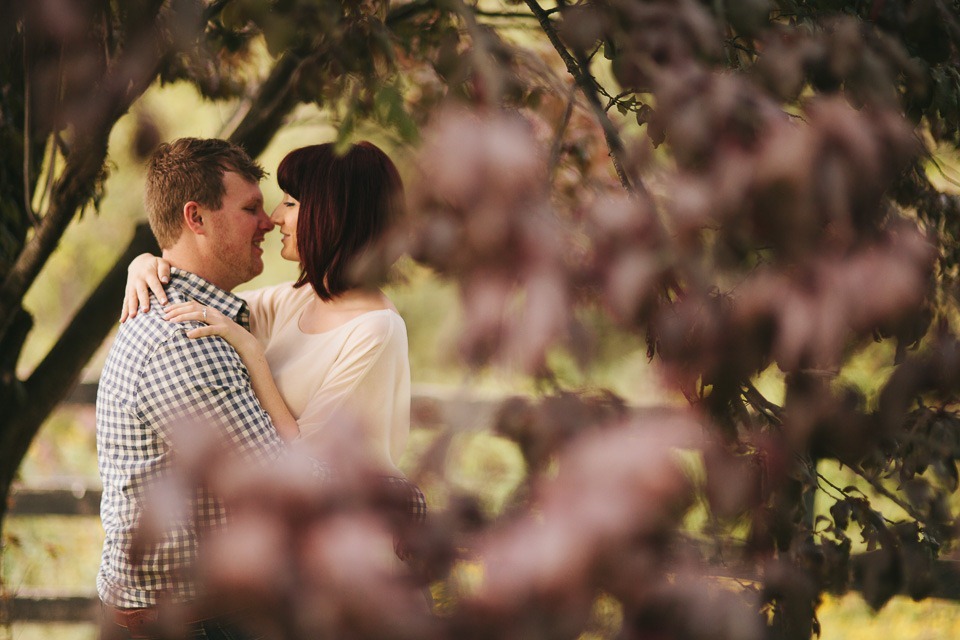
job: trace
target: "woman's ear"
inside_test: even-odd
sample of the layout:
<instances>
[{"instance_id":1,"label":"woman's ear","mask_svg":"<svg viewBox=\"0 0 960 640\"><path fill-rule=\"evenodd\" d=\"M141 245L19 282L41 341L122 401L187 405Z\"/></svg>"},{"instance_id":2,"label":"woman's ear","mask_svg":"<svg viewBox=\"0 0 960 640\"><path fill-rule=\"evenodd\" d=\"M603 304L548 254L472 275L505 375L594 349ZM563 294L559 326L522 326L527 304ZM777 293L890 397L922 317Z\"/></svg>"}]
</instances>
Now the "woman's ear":
<instances>
[{"instance_id":1,"label":"woman's ear","mask_svg":"<svg viewBox=\"0 0 960 640\"><path fill-rule=\"evenodd\" d=\"M199 204L194 201L189 201L184 206L182 211L185 227L197 235L204 235L205 231L201 209Z\"/></svg>"}]
</instances>

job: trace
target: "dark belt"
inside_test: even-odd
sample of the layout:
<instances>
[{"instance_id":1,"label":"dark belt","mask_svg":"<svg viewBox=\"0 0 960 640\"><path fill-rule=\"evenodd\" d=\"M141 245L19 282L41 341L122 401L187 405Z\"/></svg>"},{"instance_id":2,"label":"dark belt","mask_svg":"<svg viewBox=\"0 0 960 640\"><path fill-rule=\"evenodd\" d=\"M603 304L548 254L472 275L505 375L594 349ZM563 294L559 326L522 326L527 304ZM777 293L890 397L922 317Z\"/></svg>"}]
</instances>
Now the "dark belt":
<instances>
[{"instance_id":1,"label":"dark belt","mask_svg":"<svg viewBox=\"0 0 960 640\"><path fill-rule=\"evenodd\" d=\"M128 630L132 638L154 638L157 634L158 623L160 616L159 611L156 607L144 608L134 608L126 609L113 607L104 603L103 609L107 617L115 624ZM195 616L189 617L179 620L185 624L194 624L207 619Z\"/></svg>"}]
</instances>

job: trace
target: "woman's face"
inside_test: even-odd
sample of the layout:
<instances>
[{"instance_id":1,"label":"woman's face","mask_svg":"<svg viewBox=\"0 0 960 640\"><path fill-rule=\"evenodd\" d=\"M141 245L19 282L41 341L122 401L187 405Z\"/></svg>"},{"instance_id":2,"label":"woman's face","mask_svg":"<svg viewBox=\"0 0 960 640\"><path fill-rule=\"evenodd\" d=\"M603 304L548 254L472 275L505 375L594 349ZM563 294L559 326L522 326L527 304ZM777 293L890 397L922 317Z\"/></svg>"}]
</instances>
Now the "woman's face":
<instances>
[{"instance_id":1,"label":"woman's face","mask_svg":"<svg viewBox=\"0 0 960 640\"><path fill-rule=\"evenodd\" d=\"M281 258L299 263L299 254L297 248L297 238L296 233L300 202L285 192L282 199L270 216L271 221L278 226L282 237Z\"/></svg>"}]
</instances>

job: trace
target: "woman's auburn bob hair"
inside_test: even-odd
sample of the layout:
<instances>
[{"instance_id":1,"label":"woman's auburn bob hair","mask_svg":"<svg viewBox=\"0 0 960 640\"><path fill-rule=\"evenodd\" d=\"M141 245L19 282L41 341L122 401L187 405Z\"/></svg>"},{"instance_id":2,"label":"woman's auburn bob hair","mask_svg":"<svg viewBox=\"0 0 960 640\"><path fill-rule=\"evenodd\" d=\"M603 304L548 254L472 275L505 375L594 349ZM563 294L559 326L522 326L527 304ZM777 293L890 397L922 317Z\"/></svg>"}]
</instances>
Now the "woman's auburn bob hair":
<instances>
[{"instance_id":1,"label":"woman's auburn bob hair","mask_svg":"<svg viewBox=\"0 0 960 640\"><path fill-rule=\"evenodd\" d=\"M404 198L402 181L394 164L387 155L374 144L365 141L354 144L344 153L338 154L333 142L294 149L282 160L277 171L278 185L285 193L299 201L299 213L296 232L301 274L294 286L299 287L309 282L321 299L330 300L355 286L350 277L351 267L359 256L373 245L403 212Z\"/></svg>"}]
</instances>

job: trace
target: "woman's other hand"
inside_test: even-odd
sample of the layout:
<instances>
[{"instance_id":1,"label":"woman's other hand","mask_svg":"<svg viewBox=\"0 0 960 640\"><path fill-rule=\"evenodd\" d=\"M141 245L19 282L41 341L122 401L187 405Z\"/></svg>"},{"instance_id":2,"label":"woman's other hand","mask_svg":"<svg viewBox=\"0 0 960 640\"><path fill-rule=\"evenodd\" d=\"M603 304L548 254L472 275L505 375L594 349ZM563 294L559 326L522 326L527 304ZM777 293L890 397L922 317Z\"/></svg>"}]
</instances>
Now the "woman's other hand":
<instances>
[{"instance_id":1,"label":"woman's other hand","mask_svg":"<svg viewBox=\"0 0 960 640\"><path fill-rule=\"evenodd\" d=\"M250 349L255 350L259 344L249 332L231 319L212 307L202 305L194 301L172 304L165 311L164 320L174 322L196 321L206 325L191 330L186 333L187 337L194 339L211 336L219 336L223 338L241 354Z\"/></svg>"},{"instance_id":2,"label":"woman's other hand","mask_svg":"<svg viewBox=\"0 0 960 640\"><path fill-rule=\"evenodd\" d=\"M169 262L160 257L145 253L135 258L128 267L128 276L125 291L125 295L120 320L121 324L127 319L135 317L138 312L147 312L150 307L150 292L152 291L162 305L167 304L167 299L164 289L164 285L169 282L171 266Z\"/></svg>"},{"instance_id":3,"label":"woman's other hand","mask_svg":"<svg viewBox=\"0 0 960 640\"><path fill-rule=\"evenodd\" d=\"M231 319L210 306L205 306L193 301L170 305L165 311L164 319L175 322L196 321L204 325L187 331L186 336L193 339L216 335L224 338L236 351L249 371L252 387L262 406L266 410L279 434L287 441L296 440L300 434L299 428L296 418L291 414L273 380L262 344L249 332Z\"/></svg>"}]
</instances>

